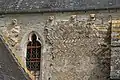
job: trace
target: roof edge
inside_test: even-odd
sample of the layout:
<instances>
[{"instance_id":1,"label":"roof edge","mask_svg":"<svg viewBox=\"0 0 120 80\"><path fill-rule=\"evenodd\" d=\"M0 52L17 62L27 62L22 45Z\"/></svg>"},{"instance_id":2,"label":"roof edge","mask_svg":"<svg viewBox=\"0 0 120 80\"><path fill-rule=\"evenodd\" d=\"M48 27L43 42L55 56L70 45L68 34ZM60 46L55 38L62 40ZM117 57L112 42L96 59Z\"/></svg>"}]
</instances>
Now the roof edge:
<instances>
[{"instance_id":1,"label":"roof edge","mask_svg":"<svg viewBox=\"0 0 120 80\"><path fill-rule=\"evenodd\" d=\"M34 10L28 11L24 10L18 11L17 10L11 11L0 11L0 14L23 14L36 13L52 13L65 12L82 12L95 11L109 10L115 10L113 9L118 10L120 10L120 7L116 7L118 8L106 8L92 9L82 9L78 10L80 9L76 9L70 10L72 9L61 9L57 10L53 9L46 9L40 10L42 9L38 10Z\"/></svg>"}]
</instances>

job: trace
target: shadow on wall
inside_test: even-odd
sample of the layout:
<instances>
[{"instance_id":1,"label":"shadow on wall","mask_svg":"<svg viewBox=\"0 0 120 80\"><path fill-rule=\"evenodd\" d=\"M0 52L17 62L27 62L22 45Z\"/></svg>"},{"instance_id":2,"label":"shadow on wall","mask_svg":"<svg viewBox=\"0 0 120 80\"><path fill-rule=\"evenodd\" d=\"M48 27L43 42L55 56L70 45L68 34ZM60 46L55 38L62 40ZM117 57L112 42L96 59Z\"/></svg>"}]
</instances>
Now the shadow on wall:
<instances>
[{"instance_id":1,"label":"shadow on wall","mask_svg":"<svg viewBox=\"0 0 120 80\"><path fill-rule=\"evenodd\" d=\"M100 51L96 52L97 54L92 55L95 57L96 57L96 61L97 65L96 66L92 71L89 79L87 80L110 80L110 66L111 52L111 46L110 48L111 42L111 25L109 25L107 32L105 35L106 35L104 38L104 43L99 46L101 46Z\"/></svg>"},{"instance_id":2,"label":"shadow on wall","mask_svg":"<svg viewBox=\"0 0 120 80\"><path fill-rule=\"evenodd\" d=\"M110 52L109 48L105 48L101 49L101 50L98 55L94 55L96 58L96 64L97 62L96 66L91 72L90 78L87 80L110 80L110 58L106 58L105 56L110 56Z\"/></svg>"},{"instance_id":3,"label":"shadow on wall","mask_svg":"<svg viewBox=\"0 0 120 80\"><path fill-rule=\"evenodd\" d=\"M99 51L95 53L98 53L93 55L96 59L96 66L95 67L91 72L90 78L87 80L110 80L110 55L111 57L110 51L110 47L111 37L109 31L108 31L107 35L104 39L104 42L107 44L101 44L101 47Z\"/></svg>"}]
</instances>

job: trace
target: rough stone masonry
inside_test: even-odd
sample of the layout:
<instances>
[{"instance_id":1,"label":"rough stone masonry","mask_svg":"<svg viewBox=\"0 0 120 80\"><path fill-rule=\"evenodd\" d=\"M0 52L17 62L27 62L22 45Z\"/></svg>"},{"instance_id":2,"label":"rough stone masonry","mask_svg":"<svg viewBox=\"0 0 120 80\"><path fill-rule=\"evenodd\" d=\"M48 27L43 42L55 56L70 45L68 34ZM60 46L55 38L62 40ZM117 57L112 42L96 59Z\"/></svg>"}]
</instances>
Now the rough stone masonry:
<instances>
[{"instance_id":1,"label":"rough stone masonry","mask_svg":"<svg viewBox=\"0 0 120 80\"><path fill-rule=\"evenodd\" d=\"M8 46L12 51L15 56L18 60L18 61L25 70L31 77L32 79L32 73L29 72L26 68L25 62L26 54L26 47L29 37L29 33L30 35L33 31L34 32L38 35L38 37L42 44L42 49L41 53L42 55L40 75L40 80L109 80L110 78L110 63L111 39L111 23L109 22L111 19L110 14L112 17L112 19L116 19L119 14L110 13L103 11L102 11L98 13L93 12L91 12L95 14L87 13L74 12L58 13L49 13L39 14L7 14L2 18L0 18L0 26L1 34L6 42L9 46ZM112 48L112 52L113 51L120 48ZM112 67L112 71L114 72L114 70ZM113 78L113 75L111 75L111 78ZM113 63L112 66L114 66Z\"/></svg>"}]
</instances>

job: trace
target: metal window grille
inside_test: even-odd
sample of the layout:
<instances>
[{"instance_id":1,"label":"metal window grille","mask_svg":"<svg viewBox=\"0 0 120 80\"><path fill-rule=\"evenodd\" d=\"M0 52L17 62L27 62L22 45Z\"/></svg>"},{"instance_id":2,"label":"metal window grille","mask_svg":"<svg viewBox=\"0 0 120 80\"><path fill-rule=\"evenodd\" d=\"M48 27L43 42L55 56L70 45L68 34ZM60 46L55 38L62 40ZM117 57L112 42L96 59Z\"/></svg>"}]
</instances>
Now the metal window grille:
<instances>
[{"instance_id":1,"label":"metal window grille","mask_svg":"<svg viewBox=\"0 0 120 80\"><path fill-rule=\"evenodd\" d=\"M33 40L29 42L27 46L27 50L26 61L26 65L28 70L33 71L39 71L40 70L40 66L41 54L41 44L36 40L33 41Z\"/></svg>"}]
</instances>

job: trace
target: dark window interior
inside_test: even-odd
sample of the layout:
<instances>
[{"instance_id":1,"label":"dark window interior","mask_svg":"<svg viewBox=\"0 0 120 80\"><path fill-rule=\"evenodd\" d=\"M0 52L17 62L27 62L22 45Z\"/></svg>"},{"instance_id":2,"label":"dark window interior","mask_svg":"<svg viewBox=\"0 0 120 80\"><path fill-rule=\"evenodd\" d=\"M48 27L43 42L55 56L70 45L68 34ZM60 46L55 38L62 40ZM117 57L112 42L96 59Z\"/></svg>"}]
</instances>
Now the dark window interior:
<instances>
[{"instance_id":1,"label":"dark window interior","mask_svg":"<svg viewBox=\"0 0 120 80\"><path fill-rule=\"evenodd\" d=\"M27 44L27 48L26 61L26 65L28 70L33 71L39 71L40 70L40 66L41 54L41 46L40 42L37 41L37 38L35 34L33 34L31 38L33 40L28 42L30 43Z\"/></svg>"}]
</instances>

